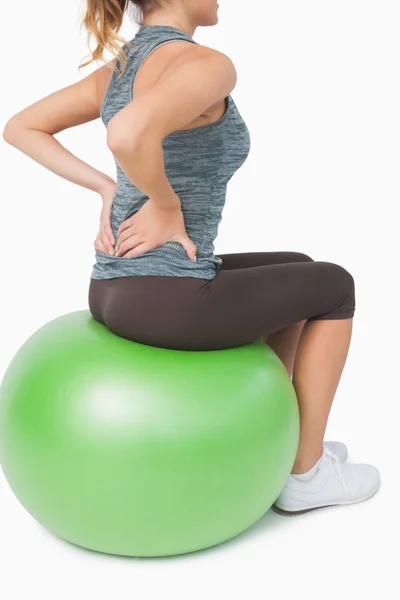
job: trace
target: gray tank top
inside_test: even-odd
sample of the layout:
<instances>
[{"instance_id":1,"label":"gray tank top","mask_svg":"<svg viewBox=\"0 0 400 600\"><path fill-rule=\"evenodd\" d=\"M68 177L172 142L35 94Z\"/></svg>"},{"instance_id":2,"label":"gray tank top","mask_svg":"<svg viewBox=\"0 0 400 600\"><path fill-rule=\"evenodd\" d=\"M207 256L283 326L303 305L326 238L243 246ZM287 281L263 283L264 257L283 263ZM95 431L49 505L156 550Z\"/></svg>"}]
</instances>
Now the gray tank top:
<instances>
[{"instance_id":1,"label":"gray tank top","mask_svg":"<svg viewBox=\"0 0 400 600\"><path fill-rule=\"evenodd\" d=\"M163 139L164 164L166 174L173 189L180 199L187 234L197 247L197 261L191 261L183 247L179 242L169 242L135 257L123 258L95 251L96 259L91 276L94 280L128 276L143 275L192 277L213 279L223 260L214 254L214 244L226 197L227 183L248 156L250 145L249 131L230 94L226 99L226 111L218 121L190 129L172 132ZM132 91L135 75L146 57L158 46L173 40L185 40L197 44L192 37L175 27L162 25L142 25L130 43L135 47L123 46L127 56L126 71L118 80L114 71L101 107L100 115L105 126L115 114L132 101ZM112 203L111 224L116 240L118 236L117 231L121 223L138 211L149 198L132 184L116 162L117 176L116 192Z\"/></svg>"}]
</instances>

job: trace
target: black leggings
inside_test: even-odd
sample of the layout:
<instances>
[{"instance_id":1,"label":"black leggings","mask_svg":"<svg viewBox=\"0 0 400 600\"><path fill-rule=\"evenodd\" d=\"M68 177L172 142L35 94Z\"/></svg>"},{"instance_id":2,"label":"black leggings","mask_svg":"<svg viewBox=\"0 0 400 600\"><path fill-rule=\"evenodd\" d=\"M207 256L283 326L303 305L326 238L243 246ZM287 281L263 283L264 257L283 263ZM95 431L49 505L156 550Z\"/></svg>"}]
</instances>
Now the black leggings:
<instances>
[{"instance_id":1,"label":"black leggings","mask_svg":"<svg viewBox=\"0 0 400 600\"><path fill-rule=\"evenodd\" d=\"M171 349L192 350L210 350L227 348L245 344L304 320L317 320L347 319L353 317L355 308L354 280L349 272L337 264L313 260L305 254L290 252L250 252L230 254L219 254L223 261L214 279L209 280L189 277L153 276L131 276L100 280L90 279L89 305L92 316L119 336L148 345Z\"/></svg>"}]
</instances>

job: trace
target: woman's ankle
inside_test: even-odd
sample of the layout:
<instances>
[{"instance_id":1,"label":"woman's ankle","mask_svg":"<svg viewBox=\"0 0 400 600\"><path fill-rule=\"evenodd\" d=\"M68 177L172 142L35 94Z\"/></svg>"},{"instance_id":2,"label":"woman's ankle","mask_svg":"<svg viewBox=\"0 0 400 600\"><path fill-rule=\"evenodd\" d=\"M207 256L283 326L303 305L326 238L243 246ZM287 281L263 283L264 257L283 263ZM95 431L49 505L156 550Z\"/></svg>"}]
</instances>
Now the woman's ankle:
<instances>
[{"instance_id":1,"label":"woman's ankle","mask_svg":"<svg viewBox=\"0 0 400 600\"><path fill-rule=\"evenodd\" d=\"M323 452L322 444L312 449L308 448L307 451L299 450L296 457L294 464L291 471L291 474L303 474L309 471L314 467L321 457Z\"/></svg>"}]
</instances>

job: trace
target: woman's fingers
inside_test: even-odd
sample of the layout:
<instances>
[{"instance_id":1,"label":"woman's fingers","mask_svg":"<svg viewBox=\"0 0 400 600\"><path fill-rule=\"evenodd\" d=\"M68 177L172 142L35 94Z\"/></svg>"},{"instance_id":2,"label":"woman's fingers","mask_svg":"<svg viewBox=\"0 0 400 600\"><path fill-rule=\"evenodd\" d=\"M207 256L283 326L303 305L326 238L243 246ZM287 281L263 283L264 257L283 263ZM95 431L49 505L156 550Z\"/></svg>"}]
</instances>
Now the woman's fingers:
<instances>
[{"instance_id":1,"label":"woman's fingers","mask_svg":"<svg viewBox=\"0 0 400 600\"><path fill-rule=\"evenodd\" d=\"M133 216L122 222L118 229L118 233L119 235L128 228L132 226L134 218L134 216Z\"/></svg>"},{"instance_id":2,"label":"woman's fingers","mask_svg":"<svg viewBox=\"0 0 400 600\"><path fill-rule=\"evenodd\" d=\"M106 247L103 242L100 236L98 235L94 243L95 250L100 252L107 253L108 253Z\"/></svg>"},{"instance_id":3,"label":"woman's fingers","mask_svg":"<svg viewBox=\"0 0 400 600\"><path fill-rule=\"evenodd\" d=\"M114 246L115 244L115 238L113 233L112 228L109 222L105 223L103 228L105 236L106 236L111 246Z\"/></svg>"},{"instance_id":4,"label":"woman's fingers","mask_svg":"<svg viewBox=\"0 0 400 600\"><path fill-rule=\"evenodd\" d=\"M112 241L111 241L114 237L112 233L112 230L110 226L103 222L101 222L100 226L100 230L98 236L101 239L102 243L105 247L108 254L114 255L114 249Z\"/></svg>"},{"instance_id":5,"label":"woman's fingers","mask_svg":"<svg viewBox=\"0 0 400 600\"><path fill-rule=\"evenodd\" d=\"M111 205L104 205L100 217L100 229L98 234L106 248L107 253L114 255L115 238L111 226Z\"/></svg>"},{"instance_id":6,"label":"woman's fingers","mask_svg":"<svg viewBox=\"0 0 400 600\"><path fill-rule=\"evenodd\" d=\"M103 243L107 249L107 252L112 255L115 253L114 246L111 242L107 230L102 230L102 239Z\"/></svg>"},{"instance_id":7,"label":"woman's fingers","mask_svg":"<svg viewBox=\"0 0 400 600\"><path fill-rule=\"evenodd\" d=\"M113 245L109 242L109 239L105 236L103 236L103 242L105 246L107 249L107 253L111 255L114 255L115 253Z\"/></svg>"},{"instance_id":8,"label":"woman's fingers","mask_svg":"<svg viewBox=\"0 0 400 600\"><path fill-rule=\"evenodd\" d=\"M139 237L138 234L131 234L128 238L122 241L119 241L116 248L116 255L120 256L125 255L126 252L134 248L138 245L142 243L142 242Z\"/></svg>"},{"instance_id":9,"label":"woman's fingers","mask_svg":"<svg viewBox=\"0 0 400 600\"><path fill-rule=\"evenodd\" d=\"M131 239L132 237L137 235L133 229L133 224L123 230L119 236L118 241L116 247L116 255L120 255L132 248L132 245L130 246L127 245L127 240ZM136 240L135 241L136 244Z\"/></svg>"},{"instance_id":10,"label":"woman's fingers","mask_svg":"<svg viewBox=\"0 0 400 600\"><path fill-rule=\"evenodd\" d=\"M193 261L197 260L197 255L196 257L197 249L197 248L193 241L190 239L188 235L184 235L178 240L181 245L183 246L186 251L189 258Z\"/></svg>"},{"instance_id":11,"label":"woman's fingers","mask_svg":"<svg viewBox=\"0 0 400 600\"><path fill-rule=\"evenodd\" d=\"M130 226L126 228L119 234L118 243L124 242L126 240L131 236L136 234L136 232L134 230L133 225Z\"/></svg>"},{"instance_id":12,"label":"woman's fingers","mask_svg":"<svg viewBox=\"0 0 400 600\"><path fill-rule=\"evenodd\" d=\"M110 239L110 235L109 229L111 229L111 239L114 239L111 228L108 229L106 225L101 224L98 234L94 243L94 248L98 251L112 255L116 254L115 253L113 245Z\"/></svg>"},{"instance_id":13,"label":"woman's fingers","mask_svg":"<svg viewBox=\"0 0 400 600\"><path fill-rule=\"evenodd\" d=\"M135 257L144 253L153 248L147 243L145 242L142 243L138 243L138 245L136 245L134 249L132 249L125 254L124 257L125 258Z\"/></svg>"}]
</instances>

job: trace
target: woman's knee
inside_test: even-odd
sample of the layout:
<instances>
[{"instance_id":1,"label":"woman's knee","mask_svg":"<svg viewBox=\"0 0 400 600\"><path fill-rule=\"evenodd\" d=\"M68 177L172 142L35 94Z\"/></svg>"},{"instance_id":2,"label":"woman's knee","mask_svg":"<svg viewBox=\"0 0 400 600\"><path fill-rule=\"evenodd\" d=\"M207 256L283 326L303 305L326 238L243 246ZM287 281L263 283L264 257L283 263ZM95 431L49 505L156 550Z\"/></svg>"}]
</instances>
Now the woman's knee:
<instances>
[{"instance_id":1,"label":"woman's knee","mask_svg":"<svg viewBox=\"0 0 400 600\"><path fill-rule=\"evenodd\" d=\"M329 267L330 271L330 275L335 283L336 284L336 288L344 293L351 295L355 295L355 284L354 279L351 273L346 269L340 265L333 263L326 263Z\"/></svg>"},{"instance_id":2,"label":"woman's knee","mask_svg":"<svg viewBox=\"0 0 400 600\"><path fill-rule=\"evenodd\" d=\"M355 283L352 274L342 266L335 263L327 262L319 262L324 272L325 285L330 291L330 308L327 314L323 318L349 318L353 317L355 309Z\"/></svg>"}]
</instances>

